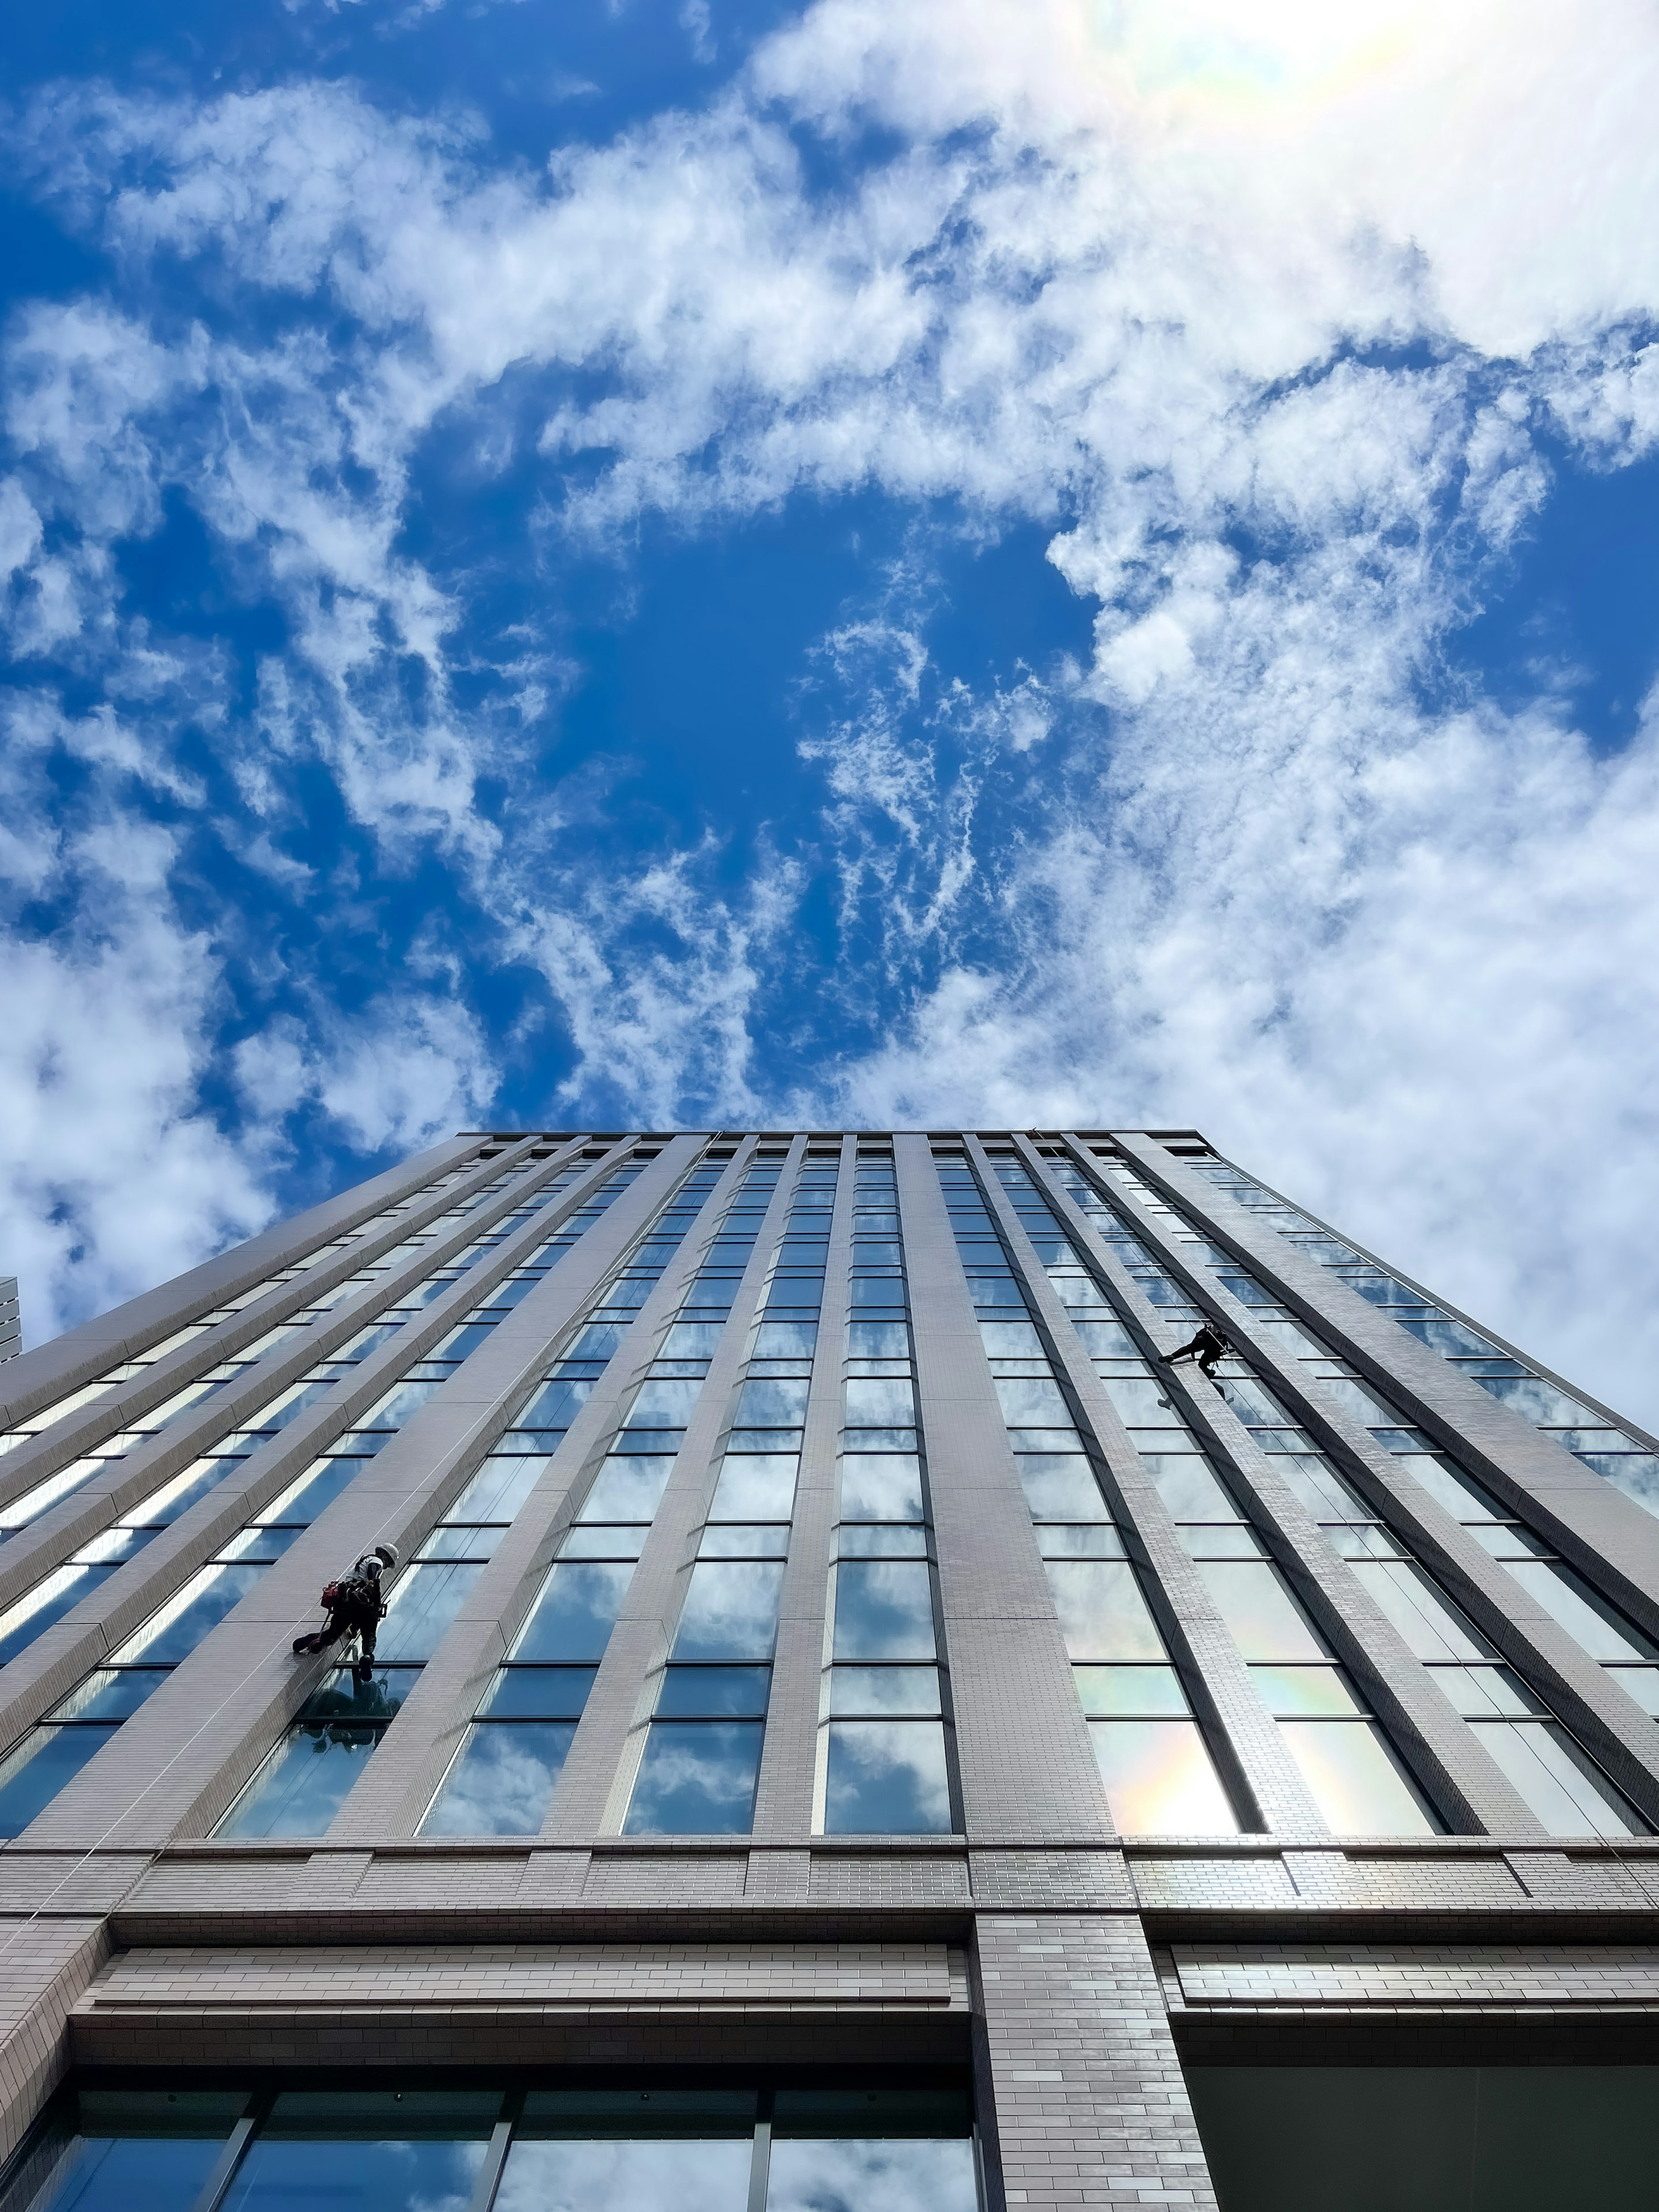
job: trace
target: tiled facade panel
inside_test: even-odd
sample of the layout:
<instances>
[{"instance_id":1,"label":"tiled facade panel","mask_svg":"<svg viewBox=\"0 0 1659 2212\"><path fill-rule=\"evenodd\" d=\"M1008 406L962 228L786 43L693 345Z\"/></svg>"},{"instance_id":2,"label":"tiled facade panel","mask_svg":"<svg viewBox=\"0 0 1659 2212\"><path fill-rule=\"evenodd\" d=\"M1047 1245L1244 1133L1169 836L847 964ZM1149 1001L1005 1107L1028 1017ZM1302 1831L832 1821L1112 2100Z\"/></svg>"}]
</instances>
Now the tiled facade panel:
<instances>
[{"instance_id":1,"label":"tiled facade panel","mask_svg":"<svg viewBox=\"0 0 1659 2212\"><path fill-rule=\"evenodd\" d=\"M994 2110L1004 2203L1034 2207L1133 2207L1155 2203L1206 2207L1215 2202L1152 1957L1137 1919L1130 1914L1032 1917L982 1912L976 1920L975 1990L984 2101Z\"/></svg>"},{"instance_id":2,"label":"tiled facade panel","mask_svg":"<svg viewBox=\"0 0 1659 2212\"><path fill-rule=\"evenodd\" d=\"M1649 2058L1659 2051L1659 1732L1642 1683L1593 1655L1310 1373L1294 1346L1194 1257L1195 1237L1243 1264L1285 1313L1454 1454L1628 1622L1659 1644L1659 1522L1193 1170L1216 1163L1195 1133L852 1133L465 1134L0 1370L0 1613L270 1396L501 1221L504 1236L359 1364L0 1668L0 1754L27 1742L82 1679L620 1170L634 1173L533 1285L527 1273L429 1396L82 1766L0 1843L0 2150L10 2150L70 2065L156 2069L569 2068L970 2069L986 2209L1213 2204L1181 2057L1455 2063L1496 2033L1523 2056ZM757 1349L757 1322L818 1297L791 1521L765 1515L782 1576L750 1828L715 1834L629 1832L630 1797L693 1568L709 1542L709 1507ZM291 1654L325 1582L377 1540L411 1559L628 1267L627 1310L449 1620L317 1832L215 1833L290 1727L325 1733L307 1705L331 1667ZM562 1547L642 1384L672 1376L665 1337L742 1188L753 1246L726 1242L726 1318L704 1326L707 1361L608 1638L587 1668L544 1810L509 1832L441 1834L422 1825ZM1212 1317L1316 1447L1550 1710L1561 1756L1593 1763L1631 1808L1625 1829L1550 1827L1485 1749L1245 1420L1202 1374L1158 1365L1199 1313ZM1130 1403L1169 1407L1239 1506L1236 1559L1269 1561L1433 1813L1401 1834L1328 1820L1161 1475L1063 1281L1043 1206L1138 1355ZM831 1567L896 1561L910 1590L930 1560L951 1805L933 1833L842 1832L826 1812L827 1747L841 1679L922 1680L915 1650L862 1668L832 1646ZM1238 1832L1191 1834L1110 1816L1096 1747L1113 1668L1073 1655L1048 1568L1059 1557L1126 1561L1148 1595L1174 1711L1207 1747ZM970 1178L1047 1381L1065 1400L1103 1502L1065 1554L1026 1493L1036 1445L1005 1426L996 1368L957 1231ZM224 1385L29 1518L11 1504L224 1361ZM881 1450L926 1476L922 1518L842 1517L844 1490ZM864 1385L913 1372L915 1429L848 1423L849 1368ZM349 1294L238 1374L236 1355L337 1285ZM672 1249L634 1268L642 1242L695 1170ZM835 1201L810 1237L792 1199L835 1163ZM884 1266L878 1225L890 1158L901 1229ZM1129 1221L1146 1264L1132 1267L1098 1208Z\"/></svg>"}]
</instances>

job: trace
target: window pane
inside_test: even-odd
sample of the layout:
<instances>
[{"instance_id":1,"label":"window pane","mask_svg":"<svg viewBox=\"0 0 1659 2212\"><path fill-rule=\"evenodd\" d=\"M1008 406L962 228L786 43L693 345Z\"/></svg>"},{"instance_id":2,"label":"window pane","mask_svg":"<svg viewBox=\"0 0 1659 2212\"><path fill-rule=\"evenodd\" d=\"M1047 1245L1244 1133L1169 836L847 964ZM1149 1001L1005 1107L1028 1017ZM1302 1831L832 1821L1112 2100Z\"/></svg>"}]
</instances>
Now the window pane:
<instances>
[{"instance_id":1,"label":"window pane","mask_svg":"<svg viewBox=\"0 0 1659 2212\"><path fill-rule=\"evenodd\" d=\"M1506 1562L1507 1570L1589 1655L1599 1660L1627 1660L1655 1657L1655 1649L1571 1571L1547 1562L1516 1559Z\"/></svg>"},{"instance_id":2,"label":"window pane","mask_svg":"<svg viewBox=\"0 0 1659 2212\"><path fill-rule=\"evenodd\" d=\"M1287 1720L1281 1723L1281 1732L1329 1828L1337 1834L1421 1835L1438 1831L1378 1730L1370 1722L1324 1723Z\"/></svg>"},{"instance_id":3,"label":"window pane","mask_svg":"<svg viewBox=\"0 0 1659 2212\"><path fill-rule=\"evenodd\" d=\"M848 1453L842 1457L842 1519L921 1522L924 1518L919 1459L910 1455Z\"/></svg>"},{"instance_id":4,"label":"window pane","mask_svg":"<svg viewBox=\"0 0 1659 2212\"><path fill-rule=\"evenodd\" d=\"M297 1726L288 1735L214 1833L221 1837L298 1835L313 1836L324 1834L380 1740L382 1730Z\"/></svg>"},{"instance_id":5,"label":"window pane","mask_svg":"<svg viewBox=\"0 0 1659 2212\"><path fill-rule=\"evenodd\" d=\"M1647 1832L1645 1826L1556 1727L1544 1722L1472 1723L1481 1744L1549 1832L1557 1836L1613 1837Z\"/></svg>"},{"instance_id":6,"label":"window pane","mask_svg":"<svg viewBox=\"0 0 1659 2212\"><path fill-rule=\"evenodd\" d=\"M1168 1656L1132 1569L1126 1562L1050 1560L1044 1563L1069 1657L1075 1661L1164 1661Z\"/></svg>"},{"instance_id":7,"label":"window pane","mask_svg":"<svg viewBox=\"0 0 1659 2212\"><path fill-rule=\"evenodd\" d=\"M1246 1661L1320 1660L1329 1656L1272 1565L1203 1561L1197 1570Z\"/></svg>"},{"instance_id":8,"label":"window pane","mask_svg":"<svg viewBox=\"0 0 1659 2212\"><path fill-rule=\"evenodd\" d=\"M1081 1455L1026 1454L1018 1455L1016 1462L1032 1519L1039 1522L1050 1521L1077 1523L1103 1522L1110 1517L1090 1462Z\"/></svg>"},{"instance_id":9,"label":"window pane","mask_svg":"<svg viewBox=\"0 0 1659 2212\"><path fill-rule=\"evenodd\" d=\"M548 1460L540 1455L489 1459L443 1517L448 1522L511 1522L547 1468Z\"/></svg>"},{"instance_id":10,"label":"window pane","mask_svg":"<svg viewBox=\"0 0 1659 2212\"><path fill-rule=\"evenodd\" d=\"M550 1794L574 1737L575 1721L474 1724L420 1828L422 1834L534 1833L539 1830Z\"/></svg>"},{"instance_id":11,"label":"window pane","mask_svg":"<svg viewBox=\"0 0 1659 2212\"><path fill-rule=\"evenodd\" d=\"M113 1656L125 1662L143 1659L149 1662L174 1663L189 1656L201 1640L254 1588L265 1571L262 1565L219 1565L203 1569Z\"/></svg>"},{"instance_id":12,"label":"window pane","mask_svg":"<svg viewBox=\"0 0 1659 2212\"><path fill-rule=\"evenodd\" d=\"M53 2162L44 2181L37 2167L15 2199L8 2193L7 2204L20 2212L169 2212L194 2203L246 2100L240 2092L85 2091L66 2100L60 2128L50 2118L44 2153Z\"/></svg>"},{"instance_id":13,"label":"window pane","mask_svg":"<svg viewBox=\"0 0 1659 2212\"><path fill-rule=\"evenodd\" d=\"M975 2212L977 2198L970 2140L840 2139L811 2141L790 2137L774 2141L770 2155L767 2212Z\"/></svg>"},{"instance_id":14,"label":"window pane","mask_svg":"<svg viewBox=\"0 0 1659 2212\"><path fill-rule=\"evenodd\" d=\"M698 1548L700 1558L784 1558L787 1555L789 1531L784 1525L730 1524L709 1524L703 1529Z\"/></svg>"},{"instance_id":15,"label":"window pane","mask_svg":"<svg viewBox=\"0 0 1659 2212\"><path fill-rule=\"evenodd\" d=\"M517 1641L511 1656L518 1662L596 1662L601 1659L635 1569L629 1564L569 1564L555 1566Z\"/></svg>"},{"instance_id":16,"label":"window pane","mask_svg":"<svg viewBox=\"0 0 1659 2212\"><path fill-rule=\"evenodd\" d=\"M841 1559L894 1558L924 1559L928 1556L927 1529L918 1523L843 1523L836 1532L836 1554Z\"/></svg>"},{"instance_id":17,"label":"window pane","mask_svg":"<svg viewBox=\"0 0 1659 2212\"><path fill-rule=\"evenodd\" d=\"M951 1822L944 1732L939 1721L835 1721L829 1727L825 1832L830 1833L913 1833L950 1832Z\"/></svg>"},{"instance_id":18,"label":"window pane","mask_svg":"<svg viewBox=\"0 0 1659 2212\"><path fill-rule=\"evenodd\" d=\"M679 2212L745 2212L752 2152L746 2131L741 2139L538 2140L517 2135L503 2171L494 2212L656 2212L671 2204Z\"/></svg>"},{"instance_id":19,"label":"window pane","mask_svg":"<svg viewBox=\"0 0 1659 2212\"><path fill-rule=\"evenodd\" d=\"M333 2212L465 2212L485 2148L483 2141L401 2140L392 2132L399 2124L388 2111L383 2122L385 2139L353 2140L333 2130L311 2139L278 2130L274 2123L255 2137L225 2200L225 2212L290 2212L290 2208L325 2205Z\"/></svg>"},{"instance_id":20,"label":"window pane","mask_svg":"<svg viewBox=\"0 0 1659 2212\"><path fill-rule=\"evenodd\" d=\"M786 1521L792 1515L799 1462L794 1454L728 1455L724 1461L709 1514L711 1522Z\"/></svg>"},{"instance_id":21,"label":"window pane","mask_svg":"<svg viewBox=\"0 0 1659 2212\"><path fill-rule=\"evenodd\" d=\"M836 1571L835 1656L837 1660L866 1658L930 1659L935 1651L930 1570L924 1562L882 1560L842 1563Z\"/></svg>"},{"instance_id":22,"label":"window pane","mask_svg":"<svg viewBox=\"0 0 1659 2212\"><path fill-rule=\"evenodd\" d=\"M169 1668L125 1668L103 1670L91 1674L54 1709L49 1718L58 1721L114 1721L126 1718L149 1698L169 1678Z\"/></svg>"},{"instance_id":23,"label":"window pane","mask_svg":"<svg viewBox=\"0 0 1659 2212\"><path fill-rule=\"evenodd\" d=\"M1250 1677L1271 1714L1282 1717L1358 1715L1360 1709L1339 1671L1334 1666L1254 1666L1249 1668Z\"/></svg>"},{"instance_id":24,"label":"window pane","mask_svg":"<svg viewBox=\"0 0 1659 2212\"><path fill-rule=\"evenodd\" d=\"M743 1563L704 1562L694 1566L672 1652L675 1660L769 1660L773 1650L783 1572L782 1565L760 1562Z\"/></svg>"},{"instance_id":25,"label":"window pane","mask_svg":"<svg viewBox=\"0 0 1659 2212\"><path fill-rule=\"evenodd\" d=\"M1218 1522L1238 1521L1242 1516L1206 1458L1197 1453L1142 1453L1142 1462L1168 1510L1176 1521Z\"/></svg>"},{"instance_id":26,"label":"window pane","mask_svg":"<svg viewBox=\"0 0 1659 2212\"><path fill-rule=\"evenodd\" d=\"M1190 1720L1108 1720L1091 1722L1090 1731L1113 1820L1120 1833L1237 1833L1239 1826L1194 1723Z\"/></svg>"},{"instance_id":27,"label":"window pane","mask_svg":"<svg viewBox=\"0 0 1659 2212\"><path fill-rule=\"evenodd\" d=\"M0 1765L0 1839L18 1836L85 1766L115 1732L114 1725L35 1729Z\"/></svg>"},{"instance_id":28,"label":"window pane","mask_svg":"<svg viewBox=\"0 0 1659 2212\"><path fill-rule=\"evenodd\" d=\"M1165 1665L1080 1666L1074 1668L1074 1678L1085 1715L1091 1717L1188 1715L1190 1708L1174 1668Z\"/></svg>"},{"instance_id":29,"label":"window pane","mask_svg":"<svg viewBox=\"0 0 1659 2212\"><path fill-rule=\"evenodd\" d=\"M1495 1656L1470 1625L1465 1623L1407 1563L1356 1562L1350 1570L1399 1631L1416 1656L1426 1662L1486 1660Z\"/></svg>"},{"instance_id":30,"label":"window pane","mask_svg":"<svg viewBox=\"0 0 1659 2212\"><path fill-rule=\"evenodd\" d=\"M653 1722L625 1825L628 1833L747 1833L751 1826L755 1790L764 1730L758 1722Z\"/></svg>"},{"instance_id":31,"label":"window pane","mask_svg":"<svg viewBox=\"0 0 1659 2212\"><path fill-rule=\"evenodd\" d=\"M401 1577L392 1595L388 1615L380 1626L376 1650L380 1662L405 1661L423 1662L430 1658L483 1567L475 1564L445 1564L412 1566Z\"/></svg>"},{"instance_id":32,"label":"window pane","mask_svg":"<svg viewBox=\"0 0 1659 2212\"><path fill-rule=\"evenodd\" d=\"M549 1666L513 1663L500 1670L479 1711L495 1718L574 1719L581 1715L597 1670L593 1668Z\"/></svg>"},{"instance_id":33,"label":"window pane","mask_svg":"<svg viewBox=\"0 0 1659 2212\"><path fill-rule=\"evenodd\" d=\"M653 1517L673 1465L672 1455L619 1455L606 1459L577 1518L583 1522L649 1522Z\"/></svg>"},{"instance_id":34,"label":"window pane","mask_svg":"<svg viewBox=\"0 0 1659 2212\"><path fill-rule=\"evenodd\" d=\"M665 1668L654 1709L658 1718L763 1718L769 1694L771 1671L767 1666L671 1666Z\"/></svg>"},{"instance_id":35,"label":"window pane","mask_svg":"<svg viewBox=\"0 0 1659 2212\"><path fill-rule=\"evenodd\" d=\"M836 1666L832 1669L830 1711L836 1716L903 1717L936 1717L942 1711L939 1670L933 1667L901 1666Z\"/></svg>"},{"instance_id":36,"label":"window pane","mask_svg":"<svg viewBox=\"0 0 1659 2212\"><path fill-rule=\"evenodd\" d=\"M751 1378L743 1384L733 1425L743 1427L799 1427L805 1422L809 1383L806 1378Z\"/></svg>"}]
</instances>

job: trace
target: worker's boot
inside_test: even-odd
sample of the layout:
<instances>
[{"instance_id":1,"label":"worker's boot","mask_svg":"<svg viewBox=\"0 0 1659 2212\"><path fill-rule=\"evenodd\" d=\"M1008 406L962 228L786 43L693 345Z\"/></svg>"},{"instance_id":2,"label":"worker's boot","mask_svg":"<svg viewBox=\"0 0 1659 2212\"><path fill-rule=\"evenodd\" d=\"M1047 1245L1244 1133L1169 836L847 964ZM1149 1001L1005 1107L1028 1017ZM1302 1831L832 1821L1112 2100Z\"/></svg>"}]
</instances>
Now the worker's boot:
<instances>
[{"instance_id":1,"label":"worker's boot","mask_svg":"<svg viewBox=\"0 0 1659 2212\"><path fill-rule=\"evenodd\" d=\"M373 1679L374 1662L371 1657L360 1657L356 1663L355 1671L356 1679L359 1683L368 1685Z\"/></svg>"}]
</instances>

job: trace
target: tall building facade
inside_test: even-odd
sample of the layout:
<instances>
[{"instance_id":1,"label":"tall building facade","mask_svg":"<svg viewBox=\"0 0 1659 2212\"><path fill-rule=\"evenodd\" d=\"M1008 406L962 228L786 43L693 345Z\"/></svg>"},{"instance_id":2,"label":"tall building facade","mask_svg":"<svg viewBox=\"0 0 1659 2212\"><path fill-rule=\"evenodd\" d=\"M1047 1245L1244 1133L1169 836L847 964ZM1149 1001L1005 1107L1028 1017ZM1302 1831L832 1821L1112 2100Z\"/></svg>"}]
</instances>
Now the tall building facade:
<instances>
[{"instance_id":1,"label":"tall building facade","mask_svg":"<svg viewBox=\"0 0 1659 2212\"><path fill-rule=\"evenodd\" d=\"M1161 2205L1439 2212L1651 2203L1659 2159L1659 1445L1183 1132L465 1134L7 1365L0 1422L0 2212L352 2205L483 2212L686 2205L695 2212L934 2212ZM349 1640L296 1654L329 1585L379 1547L393 1559L371 1664Z\"/></svg>"}]
</instances>

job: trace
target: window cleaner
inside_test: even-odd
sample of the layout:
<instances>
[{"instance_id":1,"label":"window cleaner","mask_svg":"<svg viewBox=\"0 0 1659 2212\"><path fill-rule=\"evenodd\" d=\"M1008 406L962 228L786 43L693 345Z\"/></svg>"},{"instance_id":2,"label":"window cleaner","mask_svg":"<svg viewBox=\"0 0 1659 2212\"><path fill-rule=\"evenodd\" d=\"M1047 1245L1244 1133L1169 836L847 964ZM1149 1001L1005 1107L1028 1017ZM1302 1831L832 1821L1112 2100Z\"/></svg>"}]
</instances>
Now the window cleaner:
<instances>
[{"instance_id":1,"label":"window cleaner","mask_svg":"<svg viewBox=\"0 0 1659 2212\"><path fill-rule=\"evenodd\" d=\"M328 1616L322 1629L294 1639L294 1654L319 1655L340 1639L355 1636L359 1639L359 1656L353 1668L356 1680L367 1684L373 1677L378 1625L388 1609L382 1590L382 1576L398 1565L398 1552L392 1546L378 1545L358 1559L348 1575L325 1585L320 1601Z\"/></svg>"},{"instance_id":2,"label":"window cleaner","mask_svg":"<svg viewBox=\"0 0 1659 2212\"><path fill-rule=\"evenodd\" d=\"M1213 1323L1206 1321L1187 1343L1162 1356L1162 1364L1173 1364L1188 1358L1195 1358L1206 1380L1215 1383L1215 1369L1219 1361L1232 1351L1230 1342Z\"/></svg>"}]
</instances>

